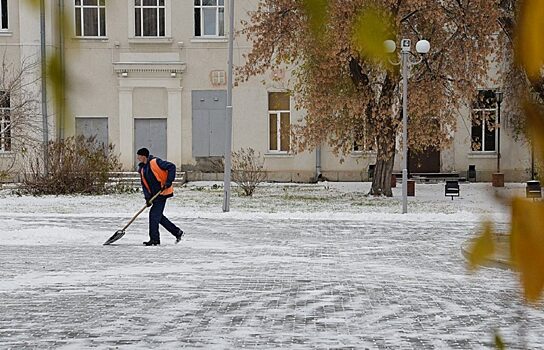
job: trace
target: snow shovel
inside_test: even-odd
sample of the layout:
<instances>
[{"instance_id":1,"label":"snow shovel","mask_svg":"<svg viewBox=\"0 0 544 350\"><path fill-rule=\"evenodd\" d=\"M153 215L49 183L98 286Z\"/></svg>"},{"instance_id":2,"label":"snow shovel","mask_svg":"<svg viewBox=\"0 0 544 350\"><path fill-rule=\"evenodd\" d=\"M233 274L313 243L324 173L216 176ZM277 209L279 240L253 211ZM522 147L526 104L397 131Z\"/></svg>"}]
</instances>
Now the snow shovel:
<instances>
[{"instance_id":1,"label":"snow shovel","mask_svg":"<svg viewBox=\"0 0 544 350\"><path fill-rule=\"evenodd\" d=\"M126 232L125 231L131 224L147 207L147 202L132 218L123 228L115 232L103 245L108 245L118 240L124 236ZM152 203L162 192L163 191L158 191L149 201L149 203Z\"/></svg>"}]
</instances>

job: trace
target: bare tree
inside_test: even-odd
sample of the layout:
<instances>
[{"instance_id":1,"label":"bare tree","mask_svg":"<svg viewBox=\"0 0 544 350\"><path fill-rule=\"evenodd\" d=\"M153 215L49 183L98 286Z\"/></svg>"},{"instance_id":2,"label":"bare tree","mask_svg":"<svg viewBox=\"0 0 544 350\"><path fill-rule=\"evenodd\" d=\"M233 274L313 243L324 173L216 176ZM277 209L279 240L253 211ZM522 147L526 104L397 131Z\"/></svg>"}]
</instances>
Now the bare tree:
<instances>
[{"instance_id":1,"label":"bare tree","mask_svg":"<svg viewBox=\"0 0 544 350\"><path fill-rule=\"evenodd\" d=\"M20 62L11 62L6 56L6 52L4 51L1 64L0 77L0 180L12 178L15 171L22 162L23 158L39 150L41 146L40 140L41 128L39 108L39 90L35 88L39 80L38 70L39 66L37 59L30 57L23 58Z\"/></svg>"},{"instance_id":2,"label":"bare tree","mask_svg":"<svg viewBox=\"0 0 544 350\"><path fill-rule=\"evenodd\" d=\"M260 153L256 154L254 149L250 148L245 149L243 148L232 153L232 176L233 180L243 191L246 196L252 196L257 186L266 179L266 173L263 169L263 164L260 159Z\"/></svg>"}]
</instances>

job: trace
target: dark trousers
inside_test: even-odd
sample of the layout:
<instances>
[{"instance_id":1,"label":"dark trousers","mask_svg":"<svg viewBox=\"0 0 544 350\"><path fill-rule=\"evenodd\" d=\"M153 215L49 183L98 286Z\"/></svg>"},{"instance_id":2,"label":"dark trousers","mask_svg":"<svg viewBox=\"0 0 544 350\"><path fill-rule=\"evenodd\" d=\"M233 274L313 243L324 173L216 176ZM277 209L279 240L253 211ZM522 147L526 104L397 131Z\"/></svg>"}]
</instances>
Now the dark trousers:
<instances>
[{"instance_id":1,"label":"dark trousers","mask_svg":"<svg viewBox=\"0 0 544 350\"><path fill-rule=\"evenodd\" d=\"M149 232L150 240L153 241L160 242L159 227L159 223L172 234L175 236L179 231L179 228L163 215L164 210L166 202L166 198L159 196L154 200L149 213Z\"/></svg>"}]
</instances>

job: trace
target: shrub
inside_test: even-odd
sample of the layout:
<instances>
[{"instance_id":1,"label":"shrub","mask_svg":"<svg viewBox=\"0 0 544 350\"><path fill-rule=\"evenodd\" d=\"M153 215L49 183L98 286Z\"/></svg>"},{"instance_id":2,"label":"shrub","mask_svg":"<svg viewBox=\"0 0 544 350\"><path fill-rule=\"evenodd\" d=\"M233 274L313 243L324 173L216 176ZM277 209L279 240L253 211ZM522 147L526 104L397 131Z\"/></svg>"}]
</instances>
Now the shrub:
<instances>
[{"instance_id":1,"label":"shrub","mask_svg":"<svg viewBox=\"0 0 544 350\"><path fill-rule=\"evenodd\" d=\"M2 170L0 170L0 183L8 180L9 176L9 175L8 171Z\"/></svg>"},{"instance_id":2,"label":"shrub","mask_svg":"<svg viewBox=\"0 0 544 350\"><path fill-rule=\"evenodd\" d=\"M263 162L260 161L260 152L256 155L254 149L250 148L244 149L243 148L238 151L232 153L232 177L234 182L243 190L243 194L247 196L252 196L257 186L266 179L266 173L263 169Z\"/></svg>"},{"instance_id":3,"label":"shrub","mask_svg":"<svg viewBox=\"0 0 544 350\"><path fill-rule=\"evenodd\" d=\"M24 175L23 188L26 192L37 195L46 194L102 194L108 191L109 172L121 170L119 158L113 153L113 144L105 145L96 141L95 137L76 136L78 137L69 137L63 140L50 142L48 146L48 174L43 173L43 160L37 158L29 164L29 171Z\"/></svg>"}]
</instances>

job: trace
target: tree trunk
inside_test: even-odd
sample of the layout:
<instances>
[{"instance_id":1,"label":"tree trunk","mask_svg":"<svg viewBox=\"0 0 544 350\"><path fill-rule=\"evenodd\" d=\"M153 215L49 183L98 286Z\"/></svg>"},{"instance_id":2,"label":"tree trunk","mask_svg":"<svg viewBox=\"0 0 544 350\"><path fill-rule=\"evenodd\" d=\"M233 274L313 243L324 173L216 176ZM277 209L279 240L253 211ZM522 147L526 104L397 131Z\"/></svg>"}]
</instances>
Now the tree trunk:
<instances>
[{"instance_id":1,"label":"tree trunk","mask_svg":"<svg viewBox=\"0 0 544 350\"><path fill-rule=\"evenodd\" d=\"M377 157L372 184L369 195L380 196L384 195L388 197L392 197L391 183L395 154L395 143L394 132L379 136Z\"/></svg>"},{"instance_id":2,"label":"tree trunk","mask_svg":"<svg viewBox=\"0 0 544 350\"><path fill-rule=\"evenodd\" d=\"M394 121L385 119L375 125L380 125L376 141L377 147L377 157L372 184L369 195L392 197L391 180L395 155L396 135L396 129ZM371 115L377 113L382 116L390 115L394 101L395 87L395 82L399 80L387 73L384 79L382 86L381 94L378 105L372 107L375 108L374 113L366 113ZM393 119L394 115L389 117Z\"/></svg>"},{"instance_id":3,"label":"tree trunk","mask_svg":"<svg viewBox=\"0 0 544 350\"><path fill-rule=\"evenodd\" d=\"M378 158L376 164L374 171L374 175L370 192L371 195L378 196L384 195L388 197L392 197L391 182L391 178L393 169L394 159L394 153L390 158L386 159L382 159Z\"/></svg>"}]
</instances>

